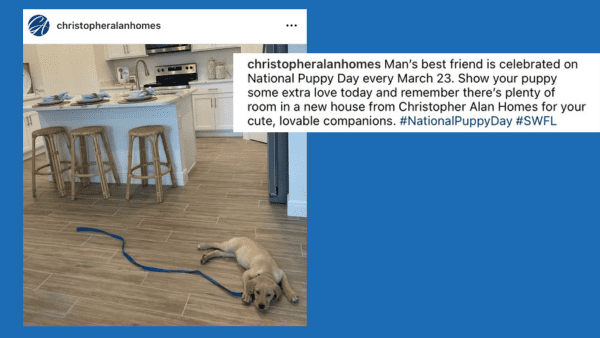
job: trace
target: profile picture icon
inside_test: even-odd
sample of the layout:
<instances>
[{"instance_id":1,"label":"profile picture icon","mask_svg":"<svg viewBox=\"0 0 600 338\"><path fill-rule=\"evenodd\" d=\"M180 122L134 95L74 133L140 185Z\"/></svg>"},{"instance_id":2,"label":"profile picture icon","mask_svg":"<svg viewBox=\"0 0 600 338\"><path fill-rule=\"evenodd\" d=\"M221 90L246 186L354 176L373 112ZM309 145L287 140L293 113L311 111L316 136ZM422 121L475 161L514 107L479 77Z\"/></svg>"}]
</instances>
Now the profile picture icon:
<instances>
[{"instance_id":1,"label":"profile picture icon","mask_svg":"<svg viewBox=\"0 0 600 338\"><path fill-rule=\"evenodd\" d=\"M42 36L46 34L48 32L50 24L48 20L45 16L41 15L35 15L29 20L28 24L30 32L35 36Z\"/></svg>"}]
</instances>

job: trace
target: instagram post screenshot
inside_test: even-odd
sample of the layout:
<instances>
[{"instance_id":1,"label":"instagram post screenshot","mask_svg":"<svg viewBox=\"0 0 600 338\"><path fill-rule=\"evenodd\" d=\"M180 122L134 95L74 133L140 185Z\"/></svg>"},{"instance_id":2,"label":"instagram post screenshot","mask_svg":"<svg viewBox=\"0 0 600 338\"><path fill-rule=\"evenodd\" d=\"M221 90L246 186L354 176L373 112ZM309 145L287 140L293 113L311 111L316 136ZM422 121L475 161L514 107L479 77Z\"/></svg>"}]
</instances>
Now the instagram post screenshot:
<instances>
[{"instance_id":1,"label":"instagram post screenshot","mask_svg":"<svg viewBox=\"0 0 600 338\"><path fill-rule=\"evenodd\" d=\"M6 337L109 337L231 336L461 338L600 338L600 244L600 3L591 0L478 2L474 0L410 2L273 1L187 2L44 2L33 0L16 9L16 2L7 4L5 27L5 100L2 156L7 174L2 202L4 214L3 324ZM17 103L13 80L22 58L23 100ZM22 123L23 157L14 144L17 123ZM11 34L21 20L22 36Z\"/></svg>"},{"instance_id":2,"label":"instagram post screenshot","mask_svg":"<svg viewBox=\"0 0 600 338\"><path fill-rule=\"evenodd\" d=\"M29 26L23 46L23 284L23 325L58 325L75 326L118 325L203 326L252 325L303 326L307 319L307 271L306 266L307 232L306 133L254 132L234 128L234 59L240 54L306 53L306 11L93 11L56 11L23 11ZM214 30L223 20L253 27L247 30ZM179 23L202 19L200 25L190 32ZM211 30L200 38L197 31Z\"/></svg>"}]
</instances>

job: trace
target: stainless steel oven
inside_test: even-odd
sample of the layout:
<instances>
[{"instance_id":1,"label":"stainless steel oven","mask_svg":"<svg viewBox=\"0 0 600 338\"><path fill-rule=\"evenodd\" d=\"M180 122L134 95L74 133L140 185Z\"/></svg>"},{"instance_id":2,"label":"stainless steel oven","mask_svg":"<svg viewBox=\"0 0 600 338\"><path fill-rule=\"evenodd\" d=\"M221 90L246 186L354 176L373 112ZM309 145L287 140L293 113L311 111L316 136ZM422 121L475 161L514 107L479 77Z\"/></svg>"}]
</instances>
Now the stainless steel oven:
<instances>
[{"instance_id":1,"label":"stainless steel oven","mask_svg":"<svg viewBox=\"0 0 600 338\"><path fill-rule=\"evenodd\" d=\"M194 62L189 64L165 65L155 67L156 81L155 83L148 83L144 85L145 88L150 87L154 88L158 94L164 91L172 92L175 90L190 88L189 83L190 81L194 81L198 79L197 66Z\"/></svg>"},{"instance_id":2,"label":"stainless steel oven","mask_svg":"<svg viewBox=\"0 0 600 338\"><path fill-rule=\"evenodd\" d=\"M166 53L180 52L185 51L191 51L191 44L146 44L146 53L149 55L153 54Z\"/></svg>"}]
</instances>

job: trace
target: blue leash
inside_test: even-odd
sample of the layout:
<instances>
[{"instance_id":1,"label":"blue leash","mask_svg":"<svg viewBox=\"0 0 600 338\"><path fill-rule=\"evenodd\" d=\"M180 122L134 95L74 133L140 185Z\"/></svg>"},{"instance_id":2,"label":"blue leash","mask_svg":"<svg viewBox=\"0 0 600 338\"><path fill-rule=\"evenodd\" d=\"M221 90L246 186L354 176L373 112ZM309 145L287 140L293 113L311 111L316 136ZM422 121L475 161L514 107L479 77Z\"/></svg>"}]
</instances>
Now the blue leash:
<instances>
[{"instance_id":1,"label":"blue leash","mask_svg":"<svg viewBox=\"0 0 600 338\"><path fill-rule=\"evenodd\" d=\"M105 234L114 238L122 241L122 250L123 254L130 262L144 270L155 272L170 273L183 273L196 274L200 275L212 283L218 286L226 291L230 294L235 297L241 297L242 293L232 291L228 289L210 277L198 270L176 270L164 269L152 267L148 267L140 264L135 261L130 255L125 252L125 240L120 236L109 233L99 229L84 227L77 227L77 232L87 231L101 233Z\"/></svg>"}]
</instances>

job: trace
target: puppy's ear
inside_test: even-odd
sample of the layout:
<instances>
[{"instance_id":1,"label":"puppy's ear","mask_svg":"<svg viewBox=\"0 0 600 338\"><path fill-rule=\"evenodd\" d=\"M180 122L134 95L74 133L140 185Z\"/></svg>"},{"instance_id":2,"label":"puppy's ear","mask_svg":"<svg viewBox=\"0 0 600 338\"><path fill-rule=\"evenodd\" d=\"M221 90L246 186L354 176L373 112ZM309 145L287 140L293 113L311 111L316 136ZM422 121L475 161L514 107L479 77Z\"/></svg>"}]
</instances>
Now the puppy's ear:
<instances>
[{"instance_id":1,"label":"puppy's ear","mask_svg":"<svg viewBox=\"0 0 600 338\"><path fill-rule=\"evenodd\" d=\"M278 284L274 284L276 285L274 286L273 291L274 291L276 296L276 300L279 300L283 292L282 291L282 290Z\"/></svg>"}]
</instances>

